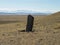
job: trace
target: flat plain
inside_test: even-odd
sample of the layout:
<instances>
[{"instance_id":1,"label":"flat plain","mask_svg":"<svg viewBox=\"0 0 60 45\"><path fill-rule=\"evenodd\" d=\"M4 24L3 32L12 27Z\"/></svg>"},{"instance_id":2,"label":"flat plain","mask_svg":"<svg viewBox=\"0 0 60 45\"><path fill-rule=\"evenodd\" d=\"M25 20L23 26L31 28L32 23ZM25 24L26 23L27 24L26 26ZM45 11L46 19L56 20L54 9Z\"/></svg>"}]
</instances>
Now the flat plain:
<instances>
[{"instance_id":1,"label":"flat plain","mask_svg":"<svg viewBox=\"0 0 60 45\"><path fill-rule=\"evenodd\" d=\"M17 15L0 15L0 45L60 45L60 12L55 13L50 15L42 16L34 16L34 23L33 28L34 32L19 32L22 30L26 30L27 18L27 16L25 16L19 15L21 16Z\"/></svg>"}]
</instances>

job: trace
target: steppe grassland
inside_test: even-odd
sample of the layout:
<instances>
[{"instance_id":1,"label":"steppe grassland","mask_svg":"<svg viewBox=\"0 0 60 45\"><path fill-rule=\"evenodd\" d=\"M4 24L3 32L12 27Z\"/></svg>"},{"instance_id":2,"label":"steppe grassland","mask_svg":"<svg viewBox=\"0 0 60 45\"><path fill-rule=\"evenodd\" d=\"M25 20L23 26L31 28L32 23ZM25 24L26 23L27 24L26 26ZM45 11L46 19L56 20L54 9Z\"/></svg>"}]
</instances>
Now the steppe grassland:
<instances>
[{"instance_id":1,"label":"steppe grassland","mask_svg":"<svg viewBox=\"0 0 60 45\"><path fill-rule=\"evenodd\" d=\"M26 28L27 20L27 16L0 16L0 45L60 45L60 17L59 19L60 15L60 12L59 14L57 13L55 14L54 14L47 16L34 16L34 27L33 28L34 32L28 32L30 33L24 32L20 32L20 30L25 30ZM57 15L57 16L56 17L56 15Z\"/></svg>"}]
</instances>

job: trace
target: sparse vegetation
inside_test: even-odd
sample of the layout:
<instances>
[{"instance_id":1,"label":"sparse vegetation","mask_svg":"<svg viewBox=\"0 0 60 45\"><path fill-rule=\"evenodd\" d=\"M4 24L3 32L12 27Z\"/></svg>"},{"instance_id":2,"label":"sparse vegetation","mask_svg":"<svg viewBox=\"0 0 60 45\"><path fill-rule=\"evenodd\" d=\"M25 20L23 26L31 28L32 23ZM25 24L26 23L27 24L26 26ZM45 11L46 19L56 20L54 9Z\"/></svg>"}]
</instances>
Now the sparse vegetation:
<instances>
[{"instance_id":1,"label":"sparse vegetation","mask_svg":"<svg viewBox=\"0 0 60 45\"><path fill-rule=\"evenodd\" d=\"M27 16L0 16L0 45L60 45L60 12L57 12L57 13L47 16L34 16L34 27L33 28L34 32L28 32L30 33L24 32L20 32L21 30L25 30L26 28ZM7 21L9 22L6 22ZM59 22L58 23L58 21L59 21Z\"/></svg>"}]
</instances>

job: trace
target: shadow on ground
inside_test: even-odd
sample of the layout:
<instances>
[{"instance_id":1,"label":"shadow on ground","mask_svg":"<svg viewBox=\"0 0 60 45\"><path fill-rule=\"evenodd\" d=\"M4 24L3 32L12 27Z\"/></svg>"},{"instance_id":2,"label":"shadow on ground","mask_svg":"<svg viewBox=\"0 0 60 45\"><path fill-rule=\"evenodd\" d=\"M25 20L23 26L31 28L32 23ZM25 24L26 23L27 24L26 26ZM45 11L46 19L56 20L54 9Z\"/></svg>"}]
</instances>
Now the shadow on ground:
<instances>
[{"instance_id":1,"label":"shadow on ground","mask_svg":"<svg viewBox=\"0 0 60 45\"><path fill-rule=\"evenodd\" d=\"M18 32L35 32L35 30L30 31L22 30L18 30Z\"/></svg>"}]
</instances>

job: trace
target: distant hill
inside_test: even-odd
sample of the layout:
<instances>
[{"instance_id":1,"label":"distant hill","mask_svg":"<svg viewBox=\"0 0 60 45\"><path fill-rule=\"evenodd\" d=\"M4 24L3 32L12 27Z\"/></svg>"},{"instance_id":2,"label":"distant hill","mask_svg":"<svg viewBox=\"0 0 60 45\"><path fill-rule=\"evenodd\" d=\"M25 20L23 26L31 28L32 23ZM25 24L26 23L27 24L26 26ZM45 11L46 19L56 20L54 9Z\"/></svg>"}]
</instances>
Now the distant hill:
<instances>
[{"instance_id":1,"label":"distant hill","mask_svg":"<svg viewBox=\"0 0 60 45\"><path fill-rule=\"evenodd\" d=\"M49 24L60 23L60 12L55 12L57 13L54 13L43 18L42 20L45 24Z\"/></svg>"},{"instance_id":2,"label":"distant hill","mask_svg":"<svg viewBox=\"0 0 60 45\"><path fill-rule=\"evenodd\" d=\"M57 13L54 13L46 17L46 18L51 19L59 19L60 17L60 12L55 12Z\"/></svg>"},{"instance_id":3,"label":"distant hill","mask_svg":"<svg viewBox=\"0 0 60 45\"><path fill-rule=\"evenodd\" d=\"M0 15L17 15L15 14L20 15L29 15L27 14L36 15L47 15L52 13L45 13L32 11L26 10L17 10L15 11L9 11L11 12L7 11L0 11Z\"/></svg>"}]
</instances>

